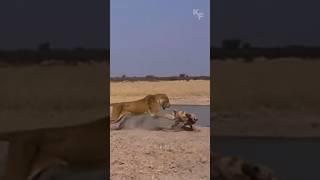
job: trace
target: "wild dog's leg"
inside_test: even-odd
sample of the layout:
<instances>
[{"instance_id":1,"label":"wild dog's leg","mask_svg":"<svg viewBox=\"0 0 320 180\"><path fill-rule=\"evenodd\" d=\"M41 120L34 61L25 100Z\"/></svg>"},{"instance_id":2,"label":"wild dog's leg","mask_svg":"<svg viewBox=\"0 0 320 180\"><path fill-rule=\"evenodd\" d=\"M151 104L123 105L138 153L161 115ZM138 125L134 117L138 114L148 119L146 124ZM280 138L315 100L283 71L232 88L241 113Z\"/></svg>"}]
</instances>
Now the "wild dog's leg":
<instances>
[{"instance_id":1,"label":"wild dog's leg","mask_svg":"<svg viewBox=\"0 0 320 180\"><path fill-rule=\"evenodd\" d=\"M192 131L194 130L192 124L186 123L181 127L181 128L185 130ZM189 125L189 127L186 126Z\"/></svg>"},{"instance_id":2,"label":"wild dog's leg","mask_svg":"<svg viewBox=\"0 0 320 180\"><path fill-rule=\"evenodd\" d=\"M190 123L189 126L190 130L193 130L193 127Z\"/></svg>"},{"instance_id":3,"label":"wild dog's leg","mask_svg":"<svg viewBox=\"0 0 320 180\"><path fill-rule=\"evenodd\" d=\"M9 147L7 162L6 171L4 179L7 180L26 180L27 177L31 168L33 160L37 152L37 144L34 142L29 142L24 139L17 139L10 142Z\"/></svg>"}]
</instances>

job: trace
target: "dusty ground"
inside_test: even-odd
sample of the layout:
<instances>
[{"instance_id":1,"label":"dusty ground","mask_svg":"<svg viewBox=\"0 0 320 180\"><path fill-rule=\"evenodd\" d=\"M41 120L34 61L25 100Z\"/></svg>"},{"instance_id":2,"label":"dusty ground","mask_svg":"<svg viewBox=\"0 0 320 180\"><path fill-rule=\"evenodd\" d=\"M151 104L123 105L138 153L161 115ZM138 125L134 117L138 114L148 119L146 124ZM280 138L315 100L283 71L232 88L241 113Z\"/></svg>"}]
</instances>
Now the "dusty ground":
<instances>
[{"instance_id":1,"label":"dusty ground","mask_svg":"<svg viewBox=\"0 0 320 180\"><path fill-rule=\"evenodd\" d=\"M111 180L127 180L131 179L148 180L172 180L170 179L179 180L205 180L210 180L210 128L197 128L201 131L188 131L170 132L160 131L138 130L131 130L111 131L111 149L110 153L111 157L110 165L111 169Z\"/></svg>"},{"instance_id":2,"label":"dusty ground","mask_svg":"<svg viewBox=\"0 0 320 180\"><path fill-rule=\"evenodd\" d=\"M113 103L118 102L129 101L143 98L148 94L165 93L168 95L172 104L181 104L204 105L210 105L210 81L206 80L191 80L189 81L166 81L150 82L146 81L128 82L111 82L110 87L110 102Z\"/></svg>"}]
</instances>

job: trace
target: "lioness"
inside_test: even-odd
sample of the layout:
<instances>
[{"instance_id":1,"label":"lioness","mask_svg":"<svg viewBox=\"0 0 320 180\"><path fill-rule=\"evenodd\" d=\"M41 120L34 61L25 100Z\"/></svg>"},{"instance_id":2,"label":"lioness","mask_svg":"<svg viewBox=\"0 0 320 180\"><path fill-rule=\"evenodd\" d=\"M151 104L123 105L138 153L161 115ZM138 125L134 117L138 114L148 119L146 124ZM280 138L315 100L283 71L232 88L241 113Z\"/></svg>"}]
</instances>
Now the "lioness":
<instances>
[{"instance_id":1,"label":"lioness","mask_svg":"<svg viewBox=\"0 0 320 180\"><path fill-rule=\"evenodd\" d=\"M6 133L0 134L0 141L5 141L9 142L9 148L5 176L5 180L35 180L40 178L47 169L57 167L64 166L80 168L105 168L107 159L107 151L106 143L109 141L106 135L107 131L106 126L108 124L106 118L102 118L92 122L74 126L54 128L49 128L34 130L30 130Z\"/></svg>"},{"instance_id":2,"label":"lioness","mask_svg":"<svg viewBox=\"0 0 320 180\"><path fill-rule=\"evenodd\" d=\"M110 124L118 123L121 119L122 120L119 125L116 129L121 129L123 126L127 117L129 116L136 115L140 115L146 113L147 113L153 117L160 117L162 116L158 114L162 108L163 110L170 107L171 105L168 96L165 94L156 94L152 95L148 95L142 99L134 101L117 103L110 104L110 111L111 115Z\"/></svg>"}]
</instances>

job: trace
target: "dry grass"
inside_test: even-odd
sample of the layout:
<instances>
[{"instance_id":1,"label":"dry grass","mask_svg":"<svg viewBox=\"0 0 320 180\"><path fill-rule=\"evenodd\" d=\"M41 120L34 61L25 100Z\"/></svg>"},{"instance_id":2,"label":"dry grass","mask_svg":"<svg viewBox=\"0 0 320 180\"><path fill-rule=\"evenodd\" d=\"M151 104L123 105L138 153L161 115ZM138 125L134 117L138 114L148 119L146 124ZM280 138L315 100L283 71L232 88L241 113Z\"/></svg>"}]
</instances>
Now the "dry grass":
<instances>
[{"instance_id":1,"label":"dry grass","mask_svg":"<svg viewBox=\"0 0 320 180\"><path fill-rule=\"evenodd\" d=\"M75 66L48 66L44 67L39 66L17 67L0 68L0 80L1 84L0 93L0 108L1 130L22 129L46 126L58 126L66 124L75 124L96 118L105 114L106 102L108 97L107 90L107 81L108 73L106 70L108 65L101 63L87 65L86 64Z\"/></svg>"},{"instance_id":2,"label":"dry grass","mask_svg":"<svg viewBox=\"0 0 320 180\"><path fill-rule=\"evenodd\" d=\"M210 81L206 80L192 80L190 81L164 81L150 82L146 81L128 82L111 82L110 99L110 103L118 102L134 100L141 98L147 95L147 94L166 93L169 97L173 105L174 104L209 104L210 98Z\"/></svg>"},{"instance_id":3,"label":"dry grass","mask_svg":"<svg viewBox=\"0 0 320 180\"><path fill-rule=\"evenodd\" d=\"M231 62L220 62L214 61L211 67L214 74L213 82L214 109L217 111L254 111L264 109L287 110L305 110L320 111L320 85L318 82L320 75L320 61L305 61L289 58L272 61L257 61L253 63Z\"/></svg>"}]
</instances>

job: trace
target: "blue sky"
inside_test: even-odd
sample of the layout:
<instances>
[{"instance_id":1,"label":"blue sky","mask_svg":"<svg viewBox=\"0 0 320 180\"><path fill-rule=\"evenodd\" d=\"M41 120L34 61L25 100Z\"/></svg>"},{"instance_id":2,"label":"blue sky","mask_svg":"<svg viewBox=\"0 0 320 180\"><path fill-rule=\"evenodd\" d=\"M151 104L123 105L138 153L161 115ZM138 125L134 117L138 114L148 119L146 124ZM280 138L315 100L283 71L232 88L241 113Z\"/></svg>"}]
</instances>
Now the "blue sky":
<instances>
[{"instance_id":1,"label":"blue sky","mask_svg":"<svg viewBox=\"0 0 320 180\"><path fill-rule=\"evenodd\" d=\"M115 0L111 0L110 44L111 48L111 76L120 76L124 74L128 76L135 76L156 75L160 76L177 75L181 73L185 73L189 75L209 75L210 70L209 63L210 34L209 19L209 0ZM200 11L205 13L205 17L199 21L192 13L193 9L200 9Z\"/></svg>"}]
</instances>

